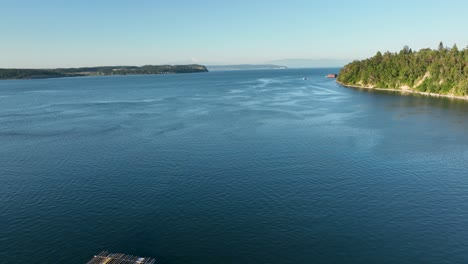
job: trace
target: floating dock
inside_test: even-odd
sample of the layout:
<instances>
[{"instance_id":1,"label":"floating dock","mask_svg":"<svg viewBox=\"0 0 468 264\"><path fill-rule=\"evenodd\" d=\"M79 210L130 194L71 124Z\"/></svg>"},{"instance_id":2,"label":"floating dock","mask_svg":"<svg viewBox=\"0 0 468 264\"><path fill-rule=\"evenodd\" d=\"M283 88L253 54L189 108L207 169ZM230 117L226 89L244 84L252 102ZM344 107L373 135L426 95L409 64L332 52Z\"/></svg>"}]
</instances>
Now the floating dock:
<instances>
[{"instance_id":1,"label":"floating dock","mask_svg":"<svg viewBox=\"0 0 468 264\"><path fill-rule=\"evenodd\" d=\"M102 251L99 255L95 255L93 259L86 263L89 264L153 264L157 261L153 258L140 257L118 253L110 253L106 251Z\"/></svg>"}]
</instances>

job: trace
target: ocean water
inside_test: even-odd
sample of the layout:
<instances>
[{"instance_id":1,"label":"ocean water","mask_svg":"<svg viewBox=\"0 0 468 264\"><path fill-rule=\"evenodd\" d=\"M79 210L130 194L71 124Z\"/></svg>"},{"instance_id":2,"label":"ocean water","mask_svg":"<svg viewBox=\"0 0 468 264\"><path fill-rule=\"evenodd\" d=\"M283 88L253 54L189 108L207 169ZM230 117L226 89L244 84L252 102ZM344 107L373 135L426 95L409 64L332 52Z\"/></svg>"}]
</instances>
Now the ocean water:
<instances>
[{"instance_id":1,"label":"ocean water","mask_svg":"<svg viewBox=\"0 0 468 264\"><path fill-rule=\"evenodd\" d=\"M177 75L94 77L33 80L0 81L0 263L84 263L102 250L154 257L164 263L468 263L468 102L415 95L403 96L388 92L373 92L344 88L323 76L339 69L284 70L225 72Z\"/></svg>"}]
</instances>

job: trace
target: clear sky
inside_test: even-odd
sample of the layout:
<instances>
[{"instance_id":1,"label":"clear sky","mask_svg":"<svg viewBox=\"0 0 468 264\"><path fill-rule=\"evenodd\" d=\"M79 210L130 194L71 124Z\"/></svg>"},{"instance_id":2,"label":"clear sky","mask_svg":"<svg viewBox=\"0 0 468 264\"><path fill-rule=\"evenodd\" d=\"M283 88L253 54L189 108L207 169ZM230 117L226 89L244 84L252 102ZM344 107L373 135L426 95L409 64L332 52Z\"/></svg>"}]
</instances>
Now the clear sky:
<instances>
[{"instance_id":1,"label":"clear sky","mask_svg":"<svg viewBox=\"0 0 468 264\"><path fill-rule=\"evenodd\" d=\"M324 59L349 60L367 58L379 50L397 51L407 44L414 49L430 47L435 48L441 40L448 46L456 44L462 48L468 46L468 0L425 0L418 1L404 0L353 0L316 1L310 0L267 1L257 0L237 0L233 1L213 0L181 0L177 1L157 0L150 1L142 0L82 0L76 1L54 0L0 0L0 67L61 67L111 65L134 65L176 63L226 64L249 63L262 63L287 59Z\"/></svg>"}]
</instances>

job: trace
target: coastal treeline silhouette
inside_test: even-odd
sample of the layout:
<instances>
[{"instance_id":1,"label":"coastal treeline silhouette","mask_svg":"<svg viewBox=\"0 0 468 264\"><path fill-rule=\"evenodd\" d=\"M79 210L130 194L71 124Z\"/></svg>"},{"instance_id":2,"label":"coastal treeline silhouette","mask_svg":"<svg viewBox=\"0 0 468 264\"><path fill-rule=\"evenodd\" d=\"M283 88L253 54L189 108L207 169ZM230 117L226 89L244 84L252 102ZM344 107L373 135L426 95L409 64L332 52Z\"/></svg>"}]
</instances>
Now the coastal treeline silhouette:
<instances>
[{"instance_id":1,"label":"coastal treeline silhouette","mask_svg":"<svg viewBox=\"0 0 468 264\"><path fill-rule=\"evenodd\" d=\"M202 65L193 64L189 65L147 65L139 67L137 66L112 66L92 67L70 68L44 69L0 69L0 79L23 79L46 78L71 77L84 76L96 76L119 75L153 74L189 73L204 72L208 71L206 67Z\"/></svg>"}]
</instances>

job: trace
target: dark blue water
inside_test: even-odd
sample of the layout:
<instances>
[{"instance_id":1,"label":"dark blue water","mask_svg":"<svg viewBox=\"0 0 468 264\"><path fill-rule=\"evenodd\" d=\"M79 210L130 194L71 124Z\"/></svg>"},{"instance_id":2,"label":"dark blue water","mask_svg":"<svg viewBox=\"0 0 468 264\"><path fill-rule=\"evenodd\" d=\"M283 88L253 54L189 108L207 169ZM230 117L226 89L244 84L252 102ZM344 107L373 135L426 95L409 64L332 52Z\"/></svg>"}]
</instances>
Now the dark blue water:
<instances>
[{"instance_id":1,"label":"dark blue water","mask_svg":"<svg viewBox=\"0 0 468 264\"><path fill-rule=\"evenodd\" d=\"M40 80L0 81L0 263L84 263L102 250L154 257L164 263L468 263L468 102L343 88L323 76L338 69L218 72L201 74L50 79Z\"/></svg>"}]
</instances>

